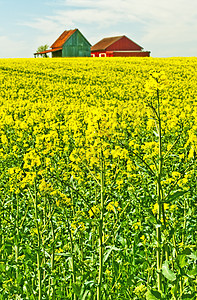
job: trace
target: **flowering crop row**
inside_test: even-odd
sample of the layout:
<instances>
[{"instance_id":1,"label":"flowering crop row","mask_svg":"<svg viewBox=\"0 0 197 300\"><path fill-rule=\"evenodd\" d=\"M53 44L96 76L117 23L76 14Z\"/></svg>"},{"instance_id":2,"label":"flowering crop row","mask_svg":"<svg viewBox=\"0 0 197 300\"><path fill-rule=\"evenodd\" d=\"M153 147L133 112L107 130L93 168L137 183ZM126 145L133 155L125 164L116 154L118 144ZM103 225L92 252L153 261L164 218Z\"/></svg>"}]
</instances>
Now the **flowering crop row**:
<instances>
[{"instance_id":1,"label":"flowering crop row","mask_svg":"<svg viewBox=\"0 0 197 300\"><path fill-rule=\"evenodd\" d=\"M1 205L0 210L0 295L0 299L91 299L180 299L196 297L196 247L195 243L196 209L196 170L197 124L197 82L195 77L197 58L113 58L107 59L71 58L69 59L12 59L0 60L0 167L1 171L0 190Z\"/></svg>"}]
</instances>

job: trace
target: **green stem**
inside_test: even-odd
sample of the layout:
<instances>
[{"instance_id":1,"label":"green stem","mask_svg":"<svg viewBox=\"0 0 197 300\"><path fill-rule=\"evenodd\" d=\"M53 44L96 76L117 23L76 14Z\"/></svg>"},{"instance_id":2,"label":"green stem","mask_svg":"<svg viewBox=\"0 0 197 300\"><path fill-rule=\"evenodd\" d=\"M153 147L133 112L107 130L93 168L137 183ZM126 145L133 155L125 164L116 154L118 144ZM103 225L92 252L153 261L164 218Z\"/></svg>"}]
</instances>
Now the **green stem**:
<instances>
[{"instance_id":1,"label":"green stem","mask_svg":"<svg viewBox=\"0 0 197 300\"><path fill-rule=\"evenodd\" d=\"M54 245L55 241L55 235L53 223L52 218L50 220L51 225L52 239L52 247L51 262L51 271L52 277L50 281L50 284L52 287L51 299L55 300L53 299L55 299L55 292L54 288L53 273L54 267L55 253L55 249Z\"/></svg>"},{"instance_id":2,"label":"green stem","mask_svg":"<svg viewBox=\"0 0 197 300\"><path fill-rule=\"evenodd\" d=\"M101 292L103 273L103 233L103 224L104 206L104 176L105 172L103 154L102 149L101 152L101 194L100 211L99 230L99 273L98 277L97 296L97 300L100 300L101 298Z\"/></svg>"},{"instance_id":3,"label":"green stem","mask_svg":"<svg viewBox=\"0 0 197 300\"><path fill-rule=\"evenodd\" d=\"M184 198L184 221L183 226L182 241L183 246L185 241L185 236L186 222L186 201Z\"/></svg>"},{"instance_id":4,"label":"green stem","mask_svg":"<svg viewBox=\"0 0 197 300\"><path fill-rule=\"evenodd\" d=\"M159 161L158 167L157 186L157 198L158 210L157 215L158 225L156 229L157 245L157 255L156 253L157 259L157 281L158 291L161 292L162 290L162 279L161 266L162 262L161 253L162 251L161 246L162 248L161 241L161 227L162 207L162 189L161 185L162 173L162 159L163 161L162 152L162 144L161 127L160 108L160 102L159 91L157 88L157 102L158 100L157 108L157 112L158 122L157 126L159 139L159 151L158 155Z\"/></svg>"},{"instance_id":5,"label":"green stem","mask_svg":"<svg viewBox=\"0 0 197 300\"><path fill-rule=\"evenodd\" d=\"M183 272L181 267L180 270L180 295L182 299L183 289L183 278L182 274Z\"/></svg>"},{"instance_id":6,"label":"green stem","mask_svg":"<svg viewBox=\"0 0 197 300\"><path fill-rule=\"evenodd\" d=\"M43 217L43 233L46 225L46 218L47 214L46 209L46 196L44 196L44 202ZM42 260L44 267L46 263L45 248L45 243L43 243L43 260ZM46 277L46 272L45 267L42 274L43 280L44 282ZM43 287L43 292L45 295L46 291L46 283Z\"/></svg>"},{"instance_id":7,"label":"green stem","mask_svg":"<svg viewBox=\"0 0 197 300\"><path fill-rule=\"evenodd\" d=\"M34 198L30 191L29 189L29 191L31 196L34 201L35 215L35 219L37 234L37 241L38 245L37 254L37 260L38 278L38 289L39 291L38 300L41 300L42 298L42 287L41 282L42 284L41 266L41 238L39 225L38 218L38 207L37 198L36 185L34 185L35 187L35 196Z\"/></svg>"},{"instance_id":8,"label":"green stem","mask_svg":"<svg viewBox=\"0 0 197 300\"><path fill-rule=\"evenodd\" d=\"M84 258L83 243L83 238L82 234L84 233L80 233L79 242L80 246L81 258L82 274L82 281L83 283L84 273Z\"/></svg>"},{"instance_id":9,"label":"green stem","mask_svg":"<svg viewBox=\"0 0 197 300\"><path fill-rule=\"evenodd\" d=\"M0 202L0 250L1 248L2 249L4 236L2 223L3 217L3 206ZM0 253L0 259L3 260L3 251L1 250Z\"/></svg>"},{"instance_id":10,"label":"green stem","mask_svg":"<svg viewBox=\"0 0 197 300\"><path fill-rule=\"evenodd\" d=\"M65 209L66 220L67 222L67 226L69 234L70 239L71 251L71 260L72 276L72 283L75 284L76 282L76 276L75 267L74 252L74 246L73 241L72 234L70 226L68 219L67 213ZM74 300L77 300L77 296L74 292Z\"/></svg>"},{"instance_id":11,"label":"green stem","mask_svg":"<svg viewBox=\"0 0 197 300\"><path fill-rule=\"evenodd\" d=\"M19 249L19 203L18 196L16 196L17 205L16 212L16 235L15 240L16 238L15 247L15 253L16 269L16 276L17 288L18 286L18 265Z\"/></svg>"}]
</instances>

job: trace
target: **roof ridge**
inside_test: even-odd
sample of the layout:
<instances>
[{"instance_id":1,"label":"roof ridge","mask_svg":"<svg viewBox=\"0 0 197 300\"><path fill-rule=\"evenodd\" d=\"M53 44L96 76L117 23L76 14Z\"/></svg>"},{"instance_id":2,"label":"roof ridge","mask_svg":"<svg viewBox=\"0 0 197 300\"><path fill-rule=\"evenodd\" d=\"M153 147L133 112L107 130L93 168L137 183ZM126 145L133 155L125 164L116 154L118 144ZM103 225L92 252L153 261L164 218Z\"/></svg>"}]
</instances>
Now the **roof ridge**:
<instances>
[{"instance_id":1,"label":"roof ridge","mask_svg":"<svg viewBox=\"0 0 197 300\"><path fill-rule=\"evenodd\" d=\"M120 36L112 37L105 38L108 39L113 39L114 38L113 42L112 40L111 43L109 43L107 47L108 47L115 42L114 41L114 40L117 41L123 37L124 35Z\"/></svg>"},{"instance_id":2,"label":"roof ridge","mask_svg":"<svg viewBox=\"0 0 197 300\"><path fill-rule=\"evenodd\" d=\"M93 44L92 48L97 47L101 44L102 45L100 50L104 50L114 43L115 42L116 42L125 36L123 35L119 36L112 37L114 36L110 37L107 37L102 39L94 45ZM109 41L110 40L112 41Z\"/></svg>"},{"instance_id":3,"label":"roof ridge","mask_svg":"<svg viewBox=\"0 0 197 300\"><path fill-rule=\"evenodd\" d=\"M144 48L142 47L132 40L125 35L121 35L119 36L111 37L107 37L102 39L91 47L91 51L106 51L109 47L123 38L125 38L138 47L142 49Z\"/></svg>"}]
</instances>

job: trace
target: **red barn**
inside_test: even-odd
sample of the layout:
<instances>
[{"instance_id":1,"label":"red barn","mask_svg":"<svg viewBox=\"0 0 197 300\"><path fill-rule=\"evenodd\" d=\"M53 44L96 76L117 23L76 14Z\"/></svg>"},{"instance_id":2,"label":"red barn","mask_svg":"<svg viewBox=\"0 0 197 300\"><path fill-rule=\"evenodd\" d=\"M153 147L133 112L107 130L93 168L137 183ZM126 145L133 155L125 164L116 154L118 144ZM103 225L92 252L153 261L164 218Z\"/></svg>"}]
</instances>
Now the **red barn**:
<instances>
[{"instance_id":1,"label":"red barn","mask_svg":"<svg viewBox=\"0 0 197 300\"><path fill-rule=\"evenodd\" d=\"M115 57L119 56L130 57L130 56L135 57L149 57L150 55L150 51L143 51L143 48L134 42L130 39L123 35L124 36L111 37L105 38L100 41L91 47L91 56L94 57Z\"/></svg>"}]
</instances>

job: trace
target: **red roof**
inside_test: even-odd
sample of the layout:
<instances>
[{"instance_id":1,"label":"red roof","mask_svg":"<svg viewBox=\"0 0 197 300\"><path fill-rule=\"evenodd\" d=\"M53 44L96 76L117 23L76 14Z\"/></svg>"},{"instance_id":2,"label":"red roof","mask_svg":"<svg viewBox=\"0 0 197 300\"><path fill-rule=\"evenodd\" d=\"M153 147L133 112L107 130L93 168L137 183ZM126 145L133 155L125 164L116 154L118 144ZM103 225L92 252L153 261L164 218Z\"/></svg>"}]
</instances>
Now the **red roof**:
<instances>
[{"instance_id":1,"label":"red roof","mask_svg":"<svg viewBox=\"0 0 197 300\"><path fill-rule=\"evenodd\" d=\"M92 52L93 51L98 50L104 50L110 46L112 44L117 41L124 36L118 36L116 37L112 37L104 38L97 43L91 47Z\"/></svg>"},{"instance_id":2,"label":"red roof","mask_svg":"<svg viewBox=\"0 0 197 300\"><path fill-rule=\"evenodd\" d=\"M98 51L115 50L139 50L143 49L143 48L128 38L124 35L123 36L119 36L113 37L104 38L97 43L91 47L91 51ZM126 49L123 49L122 47L124 47L125 48L125 44L126 45ZM120 46L120 49L119 48Z\"/></svg>"},{"instance_id":3,"label":"red roof","mask_svg":"<svg viewBox=\"0 0 197 300\"><path fill-rule=\"evenodd\" d=\"M64 31L59 37L52 45L50 48L58 48L63 47L63 45L66 41L77 29L72 30Z\"/></svg>"},{"instance_id":4,"label":"red roof","mask_svg":"<svg viewBox=\"0 0 197 300\"><path fill-rule=\"evenodd\" d=\"M52 52L55 52L59 50L62 50L62 47L53 49L46 50L41 52L35 53L33 54L44 54Z\"/></svg>"}]
</instances>

